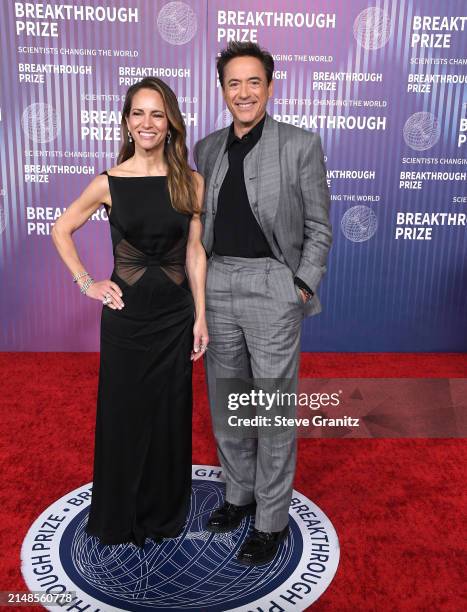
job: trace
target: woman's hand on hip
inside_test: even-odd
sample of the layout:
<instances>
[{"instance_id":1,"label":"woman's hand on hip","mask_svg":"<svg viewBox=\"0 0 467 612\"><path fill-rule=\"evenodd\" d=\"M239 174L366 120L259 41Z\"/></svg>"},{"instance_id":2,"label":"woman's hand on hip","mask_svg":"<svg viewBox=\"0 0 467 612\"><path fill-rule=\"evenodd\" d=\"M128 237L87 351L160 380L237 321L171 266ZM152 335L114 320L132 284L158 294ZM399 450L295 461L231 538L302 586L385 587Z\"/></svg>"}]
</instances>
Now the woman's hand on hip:
<instances>
[{"instance_id":1,"label":"woman's hand on hip","mask_svg":"<svg viewBox=\"0 0 467 612\"><path fill-rule=\"evenodd\" d=\"M93 282L87 290L86 295L94 299L99 300L106 306L115 310L120 310L125 306L121 298L123 294L119 286L114 282L110 280L102 280L104 281Z\"/></svg>"}]
</instances>

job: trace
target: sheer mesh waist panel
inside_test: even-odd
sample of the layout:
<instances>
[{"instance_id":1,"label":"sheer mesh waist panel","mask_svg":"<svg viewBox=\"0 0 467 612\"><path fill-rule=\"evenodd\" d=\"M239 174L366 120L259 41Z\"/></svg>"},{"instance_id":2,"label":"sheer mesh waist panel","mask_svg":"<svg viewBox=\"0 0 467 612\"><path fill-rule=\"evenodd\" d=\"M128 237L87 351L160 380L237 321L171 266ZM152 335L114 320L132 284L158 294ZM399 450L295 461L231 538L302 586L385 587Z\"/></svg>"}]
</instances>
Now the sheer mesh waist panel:
<instances>
[{"instance_id":1,"label":"sheer mesh waist panel","mask_svg":"<svg viewBox=\"0 0 467 612\"><path fill-rule=\"evenodd\" d=\"M115 271L117 275L129 285L135 284L143 275L149 267L158 266L175 284L180 284L186 279L185 269L186 243L185 239L180 240L166 253L154 256L146 254L135 247L125 239L119 241L114 250L115 264Z\"/></svg>"}]
</instances>

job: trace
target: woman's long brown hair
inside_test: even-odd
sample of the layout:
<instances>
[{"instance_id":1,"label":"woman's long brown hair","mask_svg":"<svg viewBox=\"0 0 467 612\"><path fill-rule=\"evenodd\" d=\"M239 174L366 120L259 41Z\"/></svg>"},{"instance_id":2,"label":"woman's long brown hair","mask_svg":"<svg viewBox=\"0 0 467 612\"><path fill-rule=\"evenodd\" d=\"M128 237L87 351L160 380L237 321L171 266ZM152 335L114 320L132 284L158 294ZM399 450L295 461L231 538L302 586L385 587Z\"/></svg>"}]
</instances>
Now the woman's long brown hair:
<instances>
[{"instance_id":1,"label":"woman's long brown hair","mask_svg":"<svg viewBox=\"0 0 467 612\"><path fill-rule=\"evenodd\" d=\"M172 205L179 212L189 214L200 213L199 205L197 200L193 173L188 163L188 153L186 145L186 127L175 94L170 87L161 80L153 77L146 77L131 86L127 91L122 112L121 128L122 136L122 142L117 161L118 165L134 155L135 151L135 143L128 140L128 130L126 120L130 113L134 96L140 89L150 89L159 93L163 101L168 121L171 138L169 144L166 140L164 151L168 168L167 179L169 192Z\"/></svg>"}]
</instances>

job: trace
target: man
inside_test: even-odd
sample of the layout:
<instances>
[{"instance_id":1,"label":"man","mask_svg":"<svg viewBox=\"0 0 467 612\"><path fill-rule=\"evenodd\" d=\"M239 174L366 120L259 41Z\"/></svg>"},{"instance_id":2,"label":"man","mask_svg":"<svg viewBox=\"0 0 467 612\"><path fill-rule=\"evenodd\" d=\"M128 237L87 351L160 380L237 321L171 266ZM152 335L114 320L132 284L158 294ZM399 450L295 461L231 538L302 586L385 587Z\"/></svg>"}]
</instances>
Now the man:
<instances>
[{"instance_id":1,"label":"man","mask_svg":"<svg viewBox=\"0 0 467 612\"><path fill-rule=\"evenodd\" d=\"M216 381L222 378L285 379L297 382L302 318L321 311L316 289L323 274L331 241L331 228L329 220L329 196L322 150L319 136L293 126L276 122L266 112L267 101L272 94L274 61L270 54L253 43L231 42L217 59L217 70L225 101L233 117L233 124L204 138L195 146L195 159L198 169L205 179L206 190L203 243L209 257L206 296L210 345L206 360L210 407L214 418L221 407L216 405ZM218 454L226 479L226 502L211 514L206 527L210 532L226 532L235 529L246 515L255 514L255 527L240 549L238 559L242 564L255 565L271 562L288 531L288 517L296 460L296 437L294 429L282 430L275 435L239 438L217 426L213 417Z\"/></svg>"}]
</instances>

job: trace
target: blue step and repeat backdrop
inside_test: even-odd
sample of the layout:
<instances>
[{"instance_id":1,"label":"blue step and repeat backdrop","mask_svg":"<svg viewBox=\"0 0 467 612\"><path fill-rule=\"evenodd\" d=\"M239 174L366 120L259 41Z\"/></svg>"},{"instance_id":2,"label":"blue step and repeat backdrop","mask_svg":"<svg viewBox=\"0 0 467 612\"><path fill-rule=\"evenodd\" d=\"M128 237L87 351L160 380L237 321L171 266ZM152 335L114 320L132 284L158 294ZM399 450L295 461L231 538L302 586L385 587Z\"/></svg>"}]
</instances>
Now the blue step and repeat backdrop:
<instances>
[{"instance_id":1,"label":"blue step and repeat backdrop","mask_svg":"<svg viewBox=\"0 0 467 612\"><path fill-rule=\"evenodd\" d=\"M1 350L97 351L100 303L81 296L55 251L49 234L54 222L94 175L114 165L120 138L119 123L123 97L128 86L144 76L159 76L175 90L185 117L190 150L199 138L231 123L216 80L215 56L230 39L257 41L276 57L275 86L268 112L275 118L320 133L326 153L334 235L327 274L319 289L324 313L304 323L303 351L465 351L467 347L467 269L466 265L467 181L467 21L465 0L302 0L238 0L130 1L30 2L3 0L0 5L2 50L0 127L1 133L0 265ZM82 260L95 279L109 277L113 265L106 212L102 209L75 235Z\"/></svg>"}]
</instances>

